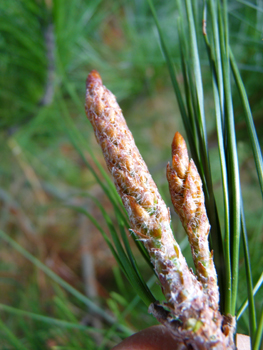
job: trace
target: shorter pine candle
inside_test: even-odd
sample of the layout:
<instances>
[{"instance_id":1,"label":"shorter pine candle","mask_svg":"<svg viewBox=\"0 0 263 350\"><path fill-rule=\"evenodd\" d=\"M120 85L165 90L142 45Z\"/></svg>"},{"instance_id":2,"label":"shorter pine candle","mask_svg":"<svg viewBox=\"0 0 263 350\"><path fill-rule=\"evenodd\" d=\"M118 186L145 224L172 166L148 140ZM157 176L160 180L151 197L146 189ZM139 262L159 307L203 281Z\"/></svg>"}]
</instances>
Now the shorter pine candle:
<instances>
[{"instance_id":1,"label":"shorter pine candle","mask_svg":"<svg viewBox=\"0 0 263 350\"><path fill-rule=\"evenodd\" d=\"M208 295L210 306L216 310L218 309L219 297L217 282L217 277L213 261L212 255L209 250L208 237L210 227L204 203L204 196L202 188L202 182L199 174L193 160L189 160L186 144L180 133L176 131L172 144L172 165L167 164L167 176L172 202L177 215L178 214L188 236L198 280L202 283L204 290Z\"/></svg>"}]
</instances>

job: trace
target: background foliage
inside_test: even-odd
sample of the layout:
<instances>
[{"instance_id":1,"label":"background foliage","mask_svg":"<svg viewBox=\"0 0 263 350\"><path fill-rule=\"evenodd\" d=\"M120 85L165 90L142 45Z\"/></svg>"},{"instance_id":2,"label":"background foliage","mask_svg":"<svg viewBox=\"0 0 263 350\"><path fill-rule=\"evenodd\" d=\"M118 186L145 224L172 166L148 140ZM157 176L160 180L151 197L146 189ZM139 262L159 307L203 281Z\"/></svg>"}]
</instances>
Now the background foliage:
<instances>
[{"instance_id":1,"label":"background foliage","mask_svg":"<svg viewBox=\"0 0 263 350\"><path fill-rule=\"evenodd\" d=\"M85 80L90 69L98 69L106 86L116 95L137 144L167 204L171 207L165 177L165 166L170 157L170 143L176 130L185 133L174 95L167 68L150 8L146 1L62 0L11 0L0 4L0 145L1 151L0 174L1 237L0 256L0 284L1 288L0 311L0 348L8 349L108 349L131 333L155 323L142 302L126 281L98 230L108 235L117 224L114 207L99 184L100 180L114 198L115 194L108 180L103 177L105 165L84 112ZM260 145L263 141L262 94L262 65L263 5L261 0L253 2L229 1L229 39L244 81L251 106ZM241 181L252 266L252 277L255 285L262 272L263 257L261 253L263 226L262 201L238 92L233 88L233 98ZM214 187L220 218L223 216L220 173L211 79L204 41L199 41L203 76L208 143ZM180 52L176 21L178 10L175 2L155 1L155 8L175 67L179 68ZM131 240L132 247L142 275L148 281L155 298L162 299L160 291L150 270ZM244 259L241 249L237 303L241 305L247 294ZM172 212L174 231L185 255L190 259L190 253L181 224ZM249 320L246 311L239 320L238 331L248 334ZM260 290L256 298L257 309L263 296ZM99 200L106 212L102 211L93 197Z\"/></svg>"}]
</instances>

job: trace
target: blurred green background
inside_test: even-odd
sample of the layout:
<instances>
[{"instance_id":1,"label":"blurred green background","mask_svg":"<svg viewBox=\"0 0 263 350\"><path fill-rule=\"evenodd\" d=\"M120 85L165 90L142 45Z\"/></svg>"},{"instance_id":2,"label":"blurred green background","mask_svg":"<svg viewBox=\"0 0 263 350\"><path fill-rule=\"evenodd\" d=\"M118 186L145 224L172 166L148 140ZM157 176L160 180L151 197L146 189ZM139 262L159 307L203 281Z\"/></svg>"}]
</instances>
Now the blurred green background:
<instances>
[{"instance_id":1,"label":"blurred green background","mask_svg":"<svg viewBox=\"0 0 263 350\"><path fill-rule=\"evenodd\" d=\"M93 155L105 170L105 164L84 111L85 93L85 80L90 70L95 69L99 71L106 86L115 94L138 146L167 204L171 206L165 174L166 165L170 158L170 145L175 131L185 134L155 27L147 1L141 0L73 0L11 0L0 3L0 206L0 228L19 244L72 286L85 295L118 321L113 328L105 319L82 304L78 298L67 292L2 239L0 247L0 349L109 349L130 333L156 323L124 278L104 240L90 220L72 207L84 208L108 231L100 210L87 195L95 196L111 216L113 209L89 168L85 164L76 146L76 141L90 164L100 174ZM263 101L262 96L263 66L262 62L263 14L263 0L246 1L229 1L230 43L239 64L250 102L260 143L263 143ZM254 284L262 271L263 257L261 252L263 227L262 203L252 153L249 147L245 124L237 91L233 90L233 95L241 178L252 262ZM221 187L211 80L207 58L200 50L205 90L205 104L212 171L220 214ZM176 24L177 10L174 1L155 1L157 13L176 67L180 65ZM172 213L173 227L185 255L190 259L190 251L178 218ZM241 304L246 295L244 262L241 253L238 303ZM134 248L144 278L148 281L152 274ZM248 333L248 317L245 312L238 326L239 332ZM159 286L153 282L154 293L160 298ZM18 314L19 309L32 314ZM58 318L69 323L57 323ZM259 292L257 298L261 299L263 295ZM200 48L205 44L199 41Z\"/></svg>"}]
</instances>

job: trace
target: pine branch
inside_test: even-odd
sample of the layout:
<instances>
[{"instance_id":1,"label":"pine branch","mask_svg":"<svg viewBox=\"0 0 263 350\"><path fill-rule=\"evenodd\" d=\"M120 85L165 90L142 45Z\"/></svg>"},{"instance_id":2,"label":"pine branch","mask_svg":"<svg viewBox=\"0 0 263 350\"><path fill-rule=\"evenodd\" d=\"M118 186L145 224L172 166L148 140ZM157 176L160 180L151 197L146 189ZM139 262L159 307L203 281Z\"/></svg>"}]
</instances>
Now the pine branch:
<instances>
[{"instance_id":1,"label":"pine branch","mask_svg":"<svg viewBox=\"0 0 263 350\"><path fill-rule=\"evenodd\" d=\"M112 175L118 192L128 213L132 230L139 240L143 242L150 255L153 266L160 281L164 295L167 301L164 305L151 304L149 311L162 323L170 329L174 337L183 344L185 349L234 349L233 336L235 320L231 317L223 317L218 310L218 296L214 266L208 249L207 236L210 227L205 212L201 181L193 162L189 161L184 141L178 135L173 144L174 153L173 168L168 168L168 177L175 204L183 223L187 230L197 268L198 278L190 271L170 228L170 214L136 146L132 135L113 94L103 86L101 78L97 71L92 71L87 79L86 106L86 114L92 125L98 142L101 146L108 168ZM171 179L175 179L174 185Z\"/></svg>"}]
</instances>

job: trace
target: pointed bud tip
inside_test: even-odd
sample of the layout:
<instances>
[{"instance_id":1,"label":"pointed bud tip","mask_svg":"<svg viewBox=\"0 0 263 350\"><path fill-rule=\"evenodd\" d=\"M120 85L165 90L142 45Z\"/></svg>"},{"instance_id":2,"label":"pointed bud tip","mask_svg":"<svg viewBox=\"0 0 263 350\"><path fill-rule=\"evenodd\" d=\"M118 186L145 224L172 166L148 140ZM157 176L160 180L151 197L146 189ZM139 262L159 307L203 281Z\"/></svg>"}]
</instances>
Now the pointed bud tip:
<instances>
[{"instance_id":1,"label":"pointed bud tip","mask_svg":"<svg viewBox=\"0 0 263 350\"><path fill-rule=\"evenodd\" d=\"M100 75L96 70L92 70L89 74L86 81L86 88L92 88L95 83L100 83L98 84L102 85L102 80Z\"/></svg>"},{"instance_id":2,"label":"pointed bud tip","mask_svg":"<svg viewBox=\"0 0 263 350\"><path fill-rule=\"evenodd\" d=\"M186 147L185 141L182 135L178 132L176 132L173 139L172 144L172 150L176 149L181 146L182 148L182 146Z\"/></svg>"},{"instance_id":3,"label":"pointed bud tip","mask_svg":"<svg viewBox=\"0 0 263 350\"><path fill-rule=\"evenodd\" d=\"M176 167L175 163L180 159L180 162L183 167L186 168L188 167L189 160L186 142L185 141L182 135L178 132L176 132L173 139L171 147L172 149L173 163L172 161L173 167ZM178 160L173 158L177 156L179 158ZM186 169L183 169L184 173Z\"/></svg>"}]
</instances>

